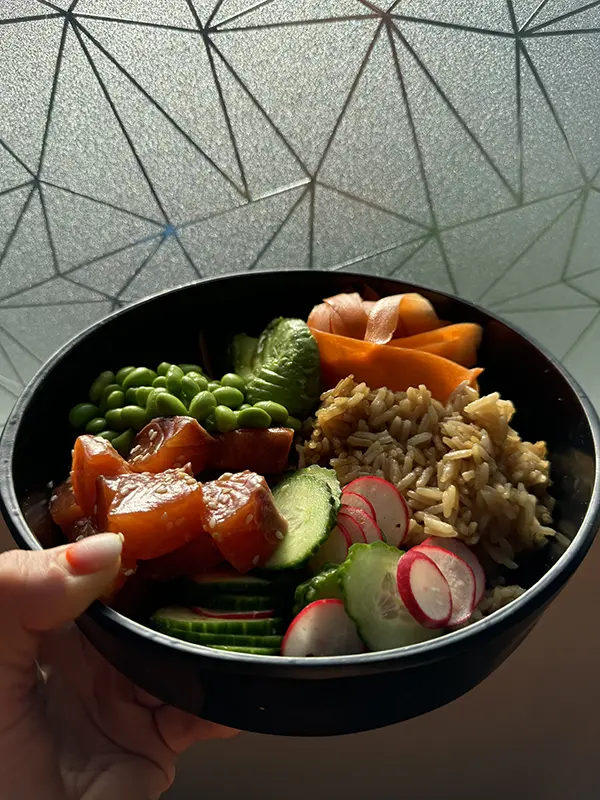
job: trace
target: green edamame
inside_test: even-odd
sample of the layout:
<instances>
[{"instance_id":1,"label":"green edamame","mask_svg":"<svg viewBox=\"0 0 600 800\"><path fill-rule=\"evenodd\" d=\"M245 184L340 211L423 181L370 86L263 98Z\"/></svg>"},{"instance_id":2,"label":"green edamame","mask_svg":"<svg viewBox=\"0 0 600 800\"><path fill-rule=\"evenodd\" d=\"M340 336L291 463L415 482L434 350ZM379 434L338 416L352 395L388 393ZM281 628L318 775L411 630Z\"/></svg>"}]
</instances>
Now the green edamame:
<instances>
[{"instance_id":1,"label":"green edamame","mask_svg":"<svg viewBox=\"0 0 600 800\"><path fill-rule=\"evenodd\" d=\"M181 380L180 389L181 398L186 405L189 405L193 399L201 390L195 380L186 375L185 374Z\"/></svg>"},{"instance_id":2,"label":"green edamame","mask_svg":"<svg viewBox=\"0 0 600 800\"><path fill-rule=\"evenodd\" d=\"M287 409L282 405L273 401L260 401L255 404L255 407L259 408L267 412L271 418L273 424L278 425L284 423L287 419L289 415Z\"/></svg>"},{"instance_id":3,"label":"green edamame","mask_svg":"<svg viewBox=\"0 0 600 800\"><path fill-rule=\"evenodd\" d=\"M167 384L165 375L160 375L153 381L152 385L155 389L160 387L166 389Z\"/></svg>"},{"instance_id":4,"label":"green edamame","mask_svg":"<svg viewBox=\"0 0 600 800\"><path fill-rule=\"evenodd\" d=\"M122 419L122 409L118 408L119 409L111 409L106 411L105 418L106 422L104 428L108 427L119 432L125 431L128 427Z\"/></svg>"},{"instance_id":5,"label":"green edamame","mask_svg":"<svg viewBox=\"0 0 600 800\"><path fill-rule=\"evenodd\" d=\"M251 405L247 403L243 403L239 408L238 411L240 411L248 408L252 408L252 406Z\"/></svg>"},{"instance_id":6,"label":"green edamame","mask_svg":"<svg viewBox=\"0 0 600 800\"><path fill-rule=\"evenodd\" d=\"M126 391L125 395L125 399L128 404L138 404L137 396L138 398L138 387L132 387Z\"/></svg>"},{"instance_id":7,"label":"green edamame","mask_svg":"<svg viewBox=\"0 0 600 800\"><path fill-rule=\"evenodd\" d=\"M124 391L132 387L147 386L151 386L157 375L155 371L145 367L138 367L128 374L123 381L122 386Z\"/></svg>"},{"instance_id":8,"label":"green edamame","mask_svg":"<svg viewBox=\"0 0 600 800\"><path fill-rule=\"evenodd\" d=\"M87 433L92 434L98 434L106 428L106 420L102 417L95 417L87 422L85 429Z\"/></svg>"},{"instance_id":9,"label":"green edamame","mask_svg":"<svg viewBox=\"0 0 600 800\"><path fill-rule=\"evenodd\" d=\"M167 392L166 388L162 387L158 387L151 390L147 398L146 407L147 414L149 419L152 419L156 417L161 416L157 408L156 401L159 394Z\"/></svg>"},{"instance_id":10,"label":"green edamame","mask_svg":"<svg viewBox=\"0 0 600 800\"><path fill-rule=\"evenodd\" d=\"M109 385L115 383L115 374L111 371L103 371L93 383L89 392L89 398L92 403L97 404L100 402L105 388Z\"/></svg>"},{"instance_id":11,"label":"green edamame","mask_svg":"<svg viewBox=\"0 0 600 800\"><path fill-rule=\"evenodd\" d=\"M135 402L130 404L136 404L145 409L147 405L149 395L152 393L153 389L152 387L140 387L135 389L136 395Z\"/></svg>"},{"instance_id":12,"label":"green edamame","mask_svg":"<svg viewBox=\"0 0 600 800\"><path fill-rule=\"evenodd\" d=\"M218 429L217 429L215 417L214 413L211 413L203 422L202 424L206 431L210 433L216 433Z\"/></svg>"},{"instance_id":13,"label":"green edamame","mask_svg":"<svg viewBox=\"0 0 600 800\"><path fill-rule=\"evenodd\" d=\"M128 366L120 369L116 374L116 381L118 384L122 384L127 375L131 373L135 368L134 366Z\"/></svg>"},{"instance_id":14,"label":"green edamame","mask_svg":"<svg viewBox=\"0 0 600 800\"><path fill-rule=\"evenodd\" d=\"M161 362L158 366L156 371L157 371L158 376L162 376L164 377L171 366L171 363L167 362Z\"/></svg>"},{"instance_id":15,"label":"green edamame","mask_svg":"<svg viewBox=\"0 0 600 800\"><path fill-rule=\"evenodd\" d=\"M284 423L284 427L291 428L294 432L298 432L302 426L302 422L298 419L292 416L288 416Z\"/></svg>"},{"instance_id":16,"label":"green edamame","mask_svg":"<svg viewBox=\"0 0 600 800\"><path fill-rule=\"evenodd\" d=\"M240 390L230 386L221 386L213 391L213 395L217 401L218 405L223 405L233 409L238 408L244 401L244 395Z\"/></svg>"},{"instance_id":17,"label":"green edamame","mask_svg":"<svg viewBox=\"0 0 600 800\"><path fill-rule=\"evenodd\" d=\"M125 397L124 393L120 390L113 390L108 396L104 402L107 409L111 409L120 408L125 404Z\"/></svg>"},{"instance_id":18,"label":"green edamame","mask_svg":"<svg viewBox=\"0 0 600 800\"><path fill-rule=\"evenodd\" d=\"M135 430L129 429L123 432L119 435L112 439L112 445L121 455L125 457L128 455L135 438Z\"/></svg>"},{"instance_id":19,"label":"green edamame","mask_svg":"<svg viewBox=\"0 0 600 800\"><path fill-rule=\"evenodd\" d=\"M215 424L220 433L224 433L235 430L238 426L237 415L232 409L224 405L218 405L214 411Z\"/></svg>"},{"instance_id":20,"label":"green edamame","mask_svg":"<svg viewBox=\"0 0 600 800\"><path fill-rule=\"evenodd\" d=\"M99 410L97 406L93 404L84 402L74 406L69 413L69 421L72 426L76 428L83 428L90 420L99 416Z\"/></svg>"},{"instance_id":21,"label":"green edamame","mask_svg":"<svg viewBox=\"0 0 600 800\"><path fill-rule=\"evenodd\" d=\"M99 437L107 440L111 442L120 435L118 432L109 430L104 430L99 433L95 435Z\"/></svg>"},{"instance_id":22,"label":"green edamame","mask_svg":"<svg viewBox=\"0 0 600 800\"><path fill-rule=\"evenodd\" d=\"M181 389L181 382L184 375L183 371L176 365L171 365L165 377L166 379L166 387L168 391L175 396L179 396Z\"/></svg>"},{"instance_id":23,"label":"green edamame","mask_svg":"<svg viewBox=\"0 0 600 800\"><path fill-rule=\"evenodd\" d=\"M203 375L203 371L201 367L194 364L184 363L178 365L181 370L185 374L192 372Z\"/></svg>"},{"instance_id":24,"label":"green edamame","mask_svg":"<svg viewBox=\"0 0 600 800\"><path fill-rule=\"evenodd\" d=\"M107 404L107 400L110 394L115 391L121 391L122 389L121 385L114 383L109 384L104 388L99 404L98 404L101 414L105 412L108 408Z\"/></svg>"},{"instance_id":25,"label":"green edamame","mask_svg":"<svg viewBox=\"0 0 600 800\"><path fill-rule=\"evenodd\" d=\"M189 406L189 414L200 422L205 421L213 412L217 404L214 395L208 391L202 391L194 397Z\"/></svg>"},{"instance_id":26,"label":"green edamame","mask_svg":"<svg viewBox=\"0 0 600 800\"><path fill-rule=\"evenodd\" d=\"M137 431L141 430L148 422L148 415L145 409L142 408L137 405L128 405L121 409L121 415L123 423L127 428L131 428Z\"/></svg>"},{"instance_id":27,"label":"green edamame","mask_svg":"<svg viewBox=\"0 0 600 800\"><path fill-rule=\"evenodd\" d=\"M244 379L240 376L234 373L226 373L221 379L221 386L230 386L235 388L239 390L240 392L245 393L246 385Z\"/></svg>"},{"instance_id":28,"label":"green edamame","mask_svg":"<svg viewBox=\"0 0 600 800\"><path fill-rule=\"evenodd\" d=\"M220 388L221 384L219 382L215 381L209 381L207 386L207 390L212 392L216 389Z\"/></svg>"},{"instance_id":29,"label":"green edamame","mask_svg":"<svg viewBox=\"0 0 600 800\"><path fill-rule=\"evenodd\" d=\"M254 428L265 429L270 427L271 423L271 416L263 409L255 407L251 407L237 412L237 416L238 426L241 428Z\"/></svg>"},{"instance_id":30,"label":"green edamame","mask_svg":"<svg viewBox=\"0 0 600 800\"><path fill-rule=\"evenodd\" d=\"M185 406L179 398L167 392L161 392L156 398L156 406L157 410L161 416L184 416L188 415L188 411Z\"/></svg>"},{"instance_id":31,"label":"green edamame","mask_svg":"<svg viewBox=\"0 0 600 800\"><path fill-rule=\"evenodd\" d=\"M186 375L193 379L197 382L204 381L208 384L208 380L206 378L203 373L195 371L191 371L186 373Z\"/></svg>"}]
</instances>

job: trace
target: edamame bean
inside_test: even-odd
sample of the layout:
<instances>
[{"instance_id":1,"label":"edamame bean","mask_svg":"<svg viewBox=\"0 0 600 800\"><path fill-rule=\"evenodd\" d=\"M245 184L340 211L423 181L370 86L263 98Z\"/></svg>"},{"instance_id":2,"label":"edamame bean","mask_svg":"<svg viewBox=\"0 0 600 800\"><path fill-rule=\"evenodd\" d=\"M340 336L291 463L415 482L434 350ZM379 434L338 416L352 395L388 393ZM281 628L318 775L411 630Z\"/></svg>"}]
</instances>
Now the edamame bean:
<instances>
[{"instance_id":1,"label":"edamame bean","mask_svg":"<svg viewBox=\"0 0 600 800\"><path fill-rule=\"evenodd\" d=\"M69 413L69 421L72 426L76 428L83 428L90 420L99 416L99 410L96 405L89 403L79 403L73 407Z\"/></svg>"},{"instance_id":2,"label":"edamame bean","mask_svg":"<svg viewBox=\"0 0 600 800\"><path fill-rule=\"evenodd\" d=\"M203 373L195 371L190 371L185 374L192 378L198 382L201 379L205 380L208 384L208 382Z\"/></svg>"},{"instance_id":3,"label":"edamame bean","mask_svg":"<svg viewBox=\"0 0 600 800\"><path fill-rule=\"evenodd\" d=\"M93 383L89 392L89 398L92 403L97 404L100 402L105 388L110 384L115 383L115 374L111 371L103 371Z\"/></svg>"},{"instance_id":4,"label":"edamame bean","mask_svg":"<svg viewBox=\"0 0 600 800\"><path fill-rule=\"evenodd\" d=\"M190 372L184 377L188 378L193 379L198 386L200 391L206 391L208 388L208 380L204 376L194 372Z\"/></svg>"},{"instance_id":5,"label":"edamame bean","mask_svg":"<svg viewBox=\"0 0 600 800\"><path fill-rule=\"evenodd\" d=\"M265 429L271 426L271 419L268 413L263 409L255 407L251 407L237 412L237 416L238 426L241 428L256 428Z\"/></svg>"},{"instance_id":6,"label":"edamame bean","mask_svg":"<svg viewBox=\"0 0 600 800\"><path fill-rule=\"evenodd\" d=\"M165 376L171 365L169 362L162 362L158 365L157 370L158 377L159 376Z\"/></svg>"},{"instance_id":7,"label":"edamame bean","mask_svg":"<svg viewBox=\"0 0 600 800\"><path fill-rule=\"evenodd\" d=\"M138 387L132 387L126 391L125 395L125 399L128 404L138 404L137 396L138 398Z\"/></svg>"},{"instance_id":8,"label":"edamame bean","mask_svg":"<svg viewBox=\"0 0 600 800\"><path fill-rule=\"evenodd\" d=\"M187 373L194 372L199 374L203 374L203 370L200 366L193 364L187 364L179 364L179 368L183 371L184 374L189 374Z\"/></svg>"},{"instance_id":9,"label":"edamame bean","mask_svg":"<svg viewBox=\"0 0 600 800\"><path fill-rule=\"evenodd\" d=\"M234 373L226 373L221 379L221 386L230 386L235 388L244 393L246 388L244 379L240 376Z\"/></svg>"},{"instance_id":10,"label":"edamame bean","mask_svg":"<svg viewBox=\"0 0 600 800\"><path fill-rule=\"evenodd\" d=\"M213 391L213 394L219 405L227 406L233 409L238 408L244 401L244 396L240 390L230 386L221 386Z\"/></svg>"},{"instance_id":11,"label":"edamame bean","mask_svg":"<svg viewBox=\"0 0 600 800\"><path fill-rule=\"evenodd\" d=\"M219 432L223 433L235 430L238 426L237 417L236 413L232 409L225 405L218 405L214 411L215 424Z\"/></svg>"},{"instance_id":12,"label":"edamame bean","mask_svg":"<svg viewBox=\"0 0 600 800\"><path fill-rule=\"evenodd\" d=\"M129 429L116 436L112 441L112 445L121 455L125 457L128 455L135 438L135 430Z\"/></svg>"},{"instance_id":13,"label":"edamame bean","mask_svg":"<svg viewBox=\"0 0 600 800\"><path fill-rule=\"evenodd\" d=\"M140 387L135 389L136 395L135 404L136 404L145 409L147 405L149 395L150 395L153 390L153 387Z\"/></svg>"},{"instance_id":14,"label":"edamame bean","mask_svg":"<svg viewBox=\"0 0 600 800\"><path fill-rule=\"evenodd\" d=\"M125 431L128 427L122 419L122 409L111 409L106 412L105 417L106 422L104 428L108 427L119 432Z\"/></svg>"},{"instance_id":15,"label":"edamame bean","mask_svg":"<svg viewBox=\"0 0 600 800\"><path fill-rule=\"evenodd\" d=\"M282 405L273 401L260 401L255 404L255 407L260 408L267 412L271 418L273 424L278 425L284 423L287 419L289 415L287 409Z\"/></svg>"},{"instance_id":16,"label":"edamame bean","mask_svg":"<svg viewBox=\"0 0 600 800\"><path fill-rule=\"evenodd\" d=\"M104 430L96 435L101 438L105 439L111 442L120 435L118 432L109 430Z\"/></svg>"},{"instance_id":17,"label":"edamame bean","mask_svg":"<svg viewBox=\"0 0 600 800\"><path fill-rule=\"evenodd\" d=\"M155 388L161 387L166 389L167 384L166 382L166 378L164 375L160 375L153 381L152 386Z\"/></svg>"},{"instance_id":18,"label":"edamame bean","mask_svg":"<svg viewBox=\"0 0 600 800\"><path fill-rule=\"evenodd\" d=\"M95 417L87 422L85 429L87 433L94 434L98 434L106 428L106 420L102 417Z\"/></svg>"},{"instance_id":19,"label":"edamame bean","mask_svg":"<svg viewBox=\"0 0 600 800\"><path fill-rule=\"evenodd\" d=\"M202 424L205 430L210 433L216 433L218 429L217 428L214 413L211 413L203 422Z\"/></svg>"},{"instance_id":20,"label":"edamame bean","mask_svg":"<svg viewBox=\"0 0 600 800\"><path fill-rule=\"evenodd\" d=\"M209 381L207 386L207 390L212 392L216 389L220 388L220 383L215 381Z\"/></svg>"},{"instance_id":21,"label":"edamame bean","mask_svg":"<svg viewBox=\"0 0 600 800\"><path fill-rule=\"evenodd\" d=\"M129 405L121 409L122 422L129 428L139 431L149 422L146 410L137 405Z\"/></svg>"},{"instance_id":22,"label":"edamame bean","mask_svg":"<svg viewBox=\"0 0 600 800\"><path fill-rule=\"evenodd\" d=\"M133 366L128 366L120 369L116 374L116 382L121 385L126 376L132 372L136 368Z\"/></svg>"},{"instance_id":23,"label":"edamame bean","mask_svg":"<svg viewBox=\"0 0 600 800\"><path fill-rule=\"evenodd\" d=\"M213 394L208 391L202 391L194 397L189 406L189 414L200 422L206 420L208 416L212 414L216 406L216 400Z\"/></svg>"},{"instance_id":24,"label":"edamame bean","mask_svg":"<svg viewBox=\"0 0 600 800\"><path fill-rule=\"evenodd\" d=\"M189 405L193 399L201 390L196 381L185 374L181 380L180 388L181 398L186 405Z\"/></svg>"},{"instance_id":25,"label":"edamame bean","mask_svg":"<svg viewBox=\"0 0 600 800\"><path fill-rule=\"evenodd\" d=\"M184 375L183 371L176 365L172 365L169 369L165 377L166 379L166 387L168 391L175 396L179 396L181 389L181 382Z\"/></svg>"},{"instance_id":26,"label":"edamame bean","mask_svg":"<svg viewBox=\"0 0 600 800\"><path fill-rule=\"evenodd\" d=\"M156 401L159 394L167 392L166 388L162 387L158 387L151 390L148 396L146 404L146 409L149 419L152 419L156 417L161 416L157 408Z\"/></svg>"},{"instance_id":27,"label":"edamame bean","mask_svg":"<svg viewBox=\"0 0 600 800\"><path fill-rule=\"evenodd\" d=\"M252 407L251 405L247 403L244 403L239 407L238 411L249 408L253 408Z\"/></svg>"},{"instance_id":28,"label":"edamame bean","mask_svg":"<svg viewBox=\"0 0 600 800\"><path fill-rule=\"evenodd\" d=\"M300 430L302 426L302 422L298 419L292 416L288 416L284 423L284 427L290 428L296 432Z\"/></svg>"},{"instance_id":29,"label":"edamame bean","mask_svg":"<svg viewBox=\"0 0 600 800\"><path fill-rule=\"evenodd\" d=\"M99 403L99 409L101 414L104 414L108 407L107 404L107 400L111 393L115 391L122 391L122 387L116 383L112 383L105 387L103 391L101 399Z\"/></svg>"},{"instance_id":30,"label":"edamame bean","mask_svg":"<svg viewBox=\"0 0 600 800\"><path fill-rule=\"evenodd\" d=\"M122 386L124 391L132 387L147 386L151 386L157 375L155 371L145 367L138 367L128 374L123 381Z\"/></svg>"},{"instance_id":31,"label":"edamame bean","mask_svg":"<svg viewBox=\"0 0 600 800\"><path fill-rule=\"evenodd\" d=\"M156 398L156 408L160 415L165 416L176 416L181 415L185 416L189 413L185 406L178 397L167 392L163 392L158 394Z\"/></svg>"},{"instance_id":32,"label":"edamame bean","mask_svg":"<svg viewBox=\"0 0 600 800\"><path fill-rule=\"evenodd\" d=\"M125 404L125 397L124 393L120 390L115 390L110 393L106 399L105 404L107 409L111 409L120 408Z\"/></svg>"}]
</instances>

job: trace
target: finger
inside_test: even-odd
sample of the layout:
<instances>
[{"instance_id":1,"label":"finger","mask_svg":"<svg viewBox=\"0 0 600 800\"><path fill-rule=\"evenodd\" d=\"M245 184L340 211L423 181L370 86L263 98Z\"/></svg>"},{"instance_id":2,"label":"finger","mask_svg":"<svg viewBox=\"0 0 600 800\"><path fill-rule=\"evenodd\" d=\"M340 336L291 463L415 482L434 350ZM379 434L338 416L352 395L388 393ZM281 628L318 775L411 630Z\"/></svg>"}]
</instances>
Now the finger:
<instances>
[{"instance_id":1,"label":"finger","mask_svg":"<svg viewBox=\"0 0 600 800\"><path fill-rule=\"evenodd\" d=\"M154 716L157 727L165 743L174 753L179 754L183 752L196 742L214 739L226 739L234 737L239 731L195 717L170 706L164 706L154 711Z\"/></svg>"},{"instance_id":2,"label":"finger","mask_svg":"<svg viewBox=\"0 0 600 800\"><path fill-rule=\"evenodd\" d=\"M103 594L114 580L119 570L122 540L118 534L99 534L67 546L36 552L10 551L0 554L0 650L0 709L3 697L14 697L15 689L22 690L24 675L35 677L34 665L38 655L40 639L42 633L56 629L80 616L92 602Z\"/></svg>"}]
</instances>

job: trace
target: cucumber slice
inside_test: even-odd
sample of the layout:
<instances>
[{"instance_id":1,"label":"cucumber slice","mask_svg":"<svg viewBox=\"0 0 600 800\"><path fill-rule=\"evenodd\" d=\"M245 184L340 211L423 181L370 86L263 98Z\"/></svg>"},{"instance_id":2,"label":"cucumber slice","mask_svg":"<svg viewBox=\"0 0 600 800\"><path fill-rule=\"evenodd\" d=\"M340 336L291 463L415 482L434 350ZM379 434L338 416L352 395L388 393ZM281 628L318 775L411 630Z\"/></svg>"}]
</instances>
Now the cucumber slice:
<instances>
[{"instance_id":1,"label":"cucumber slice","mask_svg":"<svg viewBox=\"0 0 600 800\"><path fill-rule=\"evenodd\" d=\"M184 607L166 607L156 612L151 618L154 626L161 632L180 638L181 633L186 631L224 635L235 634L255 636L260 635L277 635L285 632L286 624L283 619L274 617L267 619L233 620L225 618L211 617L204 616Z\"/></svg>"},{"instance_id":2,"label":"cucumber slice","mask_svg":"<svg viewBox=\"0 0 600 800\"><path fill-rule=\"evenodd\" d=\"M411 616L401 600L397 585L397 569L399 558L404 554L396 548L381 542L368 544L355 544L350 549L348 558L339 568L338 577L347 614L354 620L360 636L369 649L376 651L396 648L429 640L440 635L443 631L424 628Z\"/></svg>"},{"instance_id":3,"label":"cucumber slice","mask_svg":"<svg viewBox=\"0 0 600 800\"><path fill-rule=\"evenodd\" d=\"M204 590L188 582L185 591L186 602L209 609L216 609L224 611L260 611L273 609L279 604L276 598L257 595L228 594Z\"/></svg>"},{"instance_id":4,"label":"cucumber slice","mask_svg":"<svg viewBox=\"0 0 600 800\"><path fill-rule=\"evenodd\" d=\"M278 485L273 492L276 507L289 524L286 536L278 546L265 566L269 569L276 570L297 568L305 564L327 538L335 524L340 500L334 496L327 480L306 468L297 471Z\"/></svg>"},{"instance_id":5,"label":"cucumber slice","mask_svg":"<svg viewBox=\"0 0 600 800\"><path fill-rule=\"evenodd\" d=\"M336 505L336 510L339 510L341 505L341 495L342 491L340 483L335 470L326 468L316 465L312 465L304 469L304 472L320 479L326 482L330 489Z\"/></svg>"},{"instance_id":6,"label":"cucumber slice","mask_svg":"<svg viewBox=\"0 0 600 800\"><path fill-rule=\"evenodd\" d=\"M343 599L338 579L339 565L333 564L326 564L320 572L309 580L299 585L296 591L295 596L294 615L297 615L304 608L308 605L318 600L325 599Z\"/></svg>"},{"instance_id":7,"label":"cucumber slice","mask_svg":"<svg viewBox=\"0 0 600 800\"><path fill-rule=\"evenodd\" d=\"M256 635L256 636L236 634L217 634L192 631L186 631L180 630L169 633L176 638L190 642L207 646L232 646L255 647L266 647L276 649L280 649L284 637L280 635Z\"/></svg>"},{"instance_id":8,"label":"cucumber slice","mask_svg":"<svg viewBox=\"0 0 600 800\"><path fill-rule=\"evenodd\" d=\"M247 574L243 575L233 570L222 569L196 575L189 579L190 583L210 595L218 592L228 594L240 594L252 596L263 595L271 595L280 591L279 585L267 579Z\"/></svg>"},{"instance_id":9,"label":"cucumber slice","mask_svg":"<svg viewBox=\"0 0 600 800\"><path fill-rule=\"evenodd\" d=\"M237 652L247 654L273 656L280 656L280 648L253 647L235 646L220 646L210 645L214 649L232 652Z\"/></svg>"}]
</instances>

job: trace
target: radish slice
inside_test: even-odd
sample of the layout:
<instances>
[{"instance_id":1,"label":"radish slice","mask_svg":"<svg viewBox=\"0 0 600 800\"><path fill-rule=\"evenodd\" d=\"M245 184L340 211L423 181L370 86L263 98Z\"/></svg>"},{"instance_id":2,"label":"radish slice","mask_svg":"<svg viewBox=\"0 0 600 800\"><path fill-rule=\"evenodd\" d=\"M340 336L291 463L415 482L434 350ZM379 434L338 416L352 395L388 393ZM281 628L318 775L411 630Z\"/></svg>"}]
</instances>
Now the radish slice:
<instances>
[{"instance_id":1,"label":"radish slice","mask_svg":"<svg viewBox=\"0 0 600 800\"><path fill-rule=\"evenodd\" d=\"M452 599L452 614L447 625L458 625L464 623L471 615L475 607L475 577L472 569L463 559L447 550L440 547L426 546L419 545L411 549L423 553L437 565L448 583Z\"/></svg>"},{"instance_id":2,"label":"radish slice","mask_svg":"<svg viewBox=\"0 0 600 800\"><path fill-rule=\"evenodd\" d=\"M427 628L435 629L445 627L451 618L453 609L451 592L447 581L442 572L432 559L423 553L412 549L399 559L397 571L398 592L407 609L417 622Z\"/></svg>"},{"instance_id":3,"label":"radish slice","mask_svg":"<svg viewBox=\"0 0 600 800\"><path fill-rule=\"evenodd\" d=\"M473 572L475 580L475 607L477 607L481 601L485 592L486 578L484 570L478 558L471 548L456 538L436 537L430 537L420 544L421 548L428 546L436 546L449 551L453 553L467 563Z\"/></svg>"},{"instance_id":4,"label":"radish slice","mask_svg":"<svg viewBox=\"0 0 600 800\"><path fill-rule=\"evenodd\" d=\"M348 517L361 527L364 540L368 543L383 540L382 533L374 518L361 509L352 507L345 507L343 503L338 518L338 522L344 525L348 530L347 521Z\"/></svg>"},{"instance_id":5,"label":"radish slice","mask_svg":"<svg viewBox=\"0 0 600 800\"><path fill-rule=\"evenodd\" d=\"M375 519L387 542L391 545L398 547L402 544L408 530L409 516L408 507L402 495L393 484L381 478L373 476L368 476L355 479L347 485L346 490L359 494L371 503L375 512Z\"/></svg>"},{"instance_id":6,"label":"radish slice","mask_svg":"<svg viewBox=\"0 0 600 800\"><path fill-rule=\"evenodd\" d=\"M400 305L403 295L394 295L383 298L376 302L369 315L366 331L364 337L366 341L379 344L386 344L392 339L398 324L400 309Z\"/></svg>"},{"instance_id":7,"label":"radish slice","mask_svg":"<svg viewBox=\"0 0 600 800\"><path fill-rule=\"evenodd\" d=\"M369 500L353 491L348 491L347 487L342 490L342 506L349 506L361 509L374 519L377 518L373 507Z\"/></svg>"},{"instance_id":8,"label":"radish slice","mask_svg":"<svg viewBox=\"0 0 600 800\"><path fill-rule=\"evenodd\" d=\"M290 624L282 643L281 652L283 656L299 657L344 655L364 652L365 648L358 634L354 623L346 613L343 602L337 599L322 599L314 602L305 607Z\"/></svg>"},{"instance_id":9,"label":"radish slice","mask_svg":"<svg viewBox=\"0 0 600 800\"><path fill-rule=\"evenodd\" d=\"M227 611L211 610L196 606L191 608L194 613L211 618L224 618L232 620L236 620L267 619L277 617L277 613L276 609L256 611Z\"/></svg>"},{"instance_id":10,"label":"radish slice","mask_svg":"<svg viewBox=\"0 0 600 800\"><path fill-rule=\"evenodd\" d=\"M332 332L331 317L331 307L324 303L322 303L315 306L312 310L307 320L308 327L326 332Z\"/></svg>"},{"instance_id":11,"label":"radish slice","mask_svg":"<svg viewBox=\"0 0 600 800\"><path fill-rule=\"evenodd\" d=\"M331 297L324 299L324 303L330 306L342 320L342 329L333 331L352 338L363 339L366 330L367 322L367 315L363 307L362 300L358 293L342 293ZM335 319L335 314L331 319Z\"/></svg>"},{"instance_id":12,"label":"radish slice","mask_svg":"<svg viewBox=\"0 0 600 800\"><path fill-rule=\"evenodd\" d=\"M320 547L311 561L310 564L313 569L320 570L323 565L327 563L341 564L347 557L349 548L353 543L348 533L343 530L341 526L336 525L332 530L324 544Z\"/></svg>"},{"instance_id":13,"label":"radish slice","mask_svg":"<svg viewBox=\"0 0 600 800\"><path fill-rule=\"evenodd\" d=\"M353 544L358 543L368 543L361 524L347 514L340 512L338 515L337 524L342 530L342 532L348 536Z\"/></svg>"}]
</instances>

